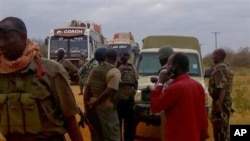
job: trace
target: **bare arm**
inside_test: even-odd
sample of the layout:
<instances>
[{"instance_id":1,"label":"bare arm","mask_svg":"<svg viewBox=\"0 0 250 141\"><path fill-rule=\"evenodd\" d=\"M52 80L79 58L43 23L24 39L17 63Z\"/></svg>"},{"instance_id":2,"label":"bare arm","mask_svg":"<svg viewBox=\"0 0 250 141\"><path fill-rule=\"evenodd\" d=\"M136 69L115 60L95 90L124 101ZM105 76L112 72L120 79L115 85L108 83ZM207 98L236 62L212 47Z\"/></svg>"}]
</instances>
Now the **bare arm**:
<instances>
[{"instance_id":1,"label":"bare arm","mask_svg":"<svg viewBox=\"0 0 250 141\"><path fill-rule=\"evenodd\" d=\"M90 98L90 87L88 84L86 86L85 84L84 93L83 99L85 111L88 111L88 105Z\"/></svg>"}]
</instances>

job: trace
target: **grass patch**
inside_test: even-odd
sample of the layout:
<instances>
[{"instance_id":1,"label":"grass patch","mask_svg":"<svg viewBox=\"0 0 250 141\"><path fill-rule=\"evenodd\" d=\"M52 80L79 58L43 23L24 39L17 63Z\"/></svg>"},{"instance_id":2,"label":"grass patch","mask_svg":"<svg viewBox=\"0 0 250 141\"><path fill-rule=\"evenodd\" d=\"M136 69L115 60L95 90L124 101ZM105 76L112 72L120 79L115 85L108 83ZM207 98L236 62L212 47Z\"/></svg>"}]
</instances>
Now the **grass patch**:
<instances>
[{"instance_id":1,"label":"grass patch","mask_svg":"<svg viewBox=\"0 0 250 141\"><path fill-rule=\"evenodd\" d=\"M238 109L238 110L245 111L249 111L250 109L250 100L248 95L249 89L246 87L239 87L235 89L233 95L233 99L234 107Z\"/></svg>"}]
</instances>

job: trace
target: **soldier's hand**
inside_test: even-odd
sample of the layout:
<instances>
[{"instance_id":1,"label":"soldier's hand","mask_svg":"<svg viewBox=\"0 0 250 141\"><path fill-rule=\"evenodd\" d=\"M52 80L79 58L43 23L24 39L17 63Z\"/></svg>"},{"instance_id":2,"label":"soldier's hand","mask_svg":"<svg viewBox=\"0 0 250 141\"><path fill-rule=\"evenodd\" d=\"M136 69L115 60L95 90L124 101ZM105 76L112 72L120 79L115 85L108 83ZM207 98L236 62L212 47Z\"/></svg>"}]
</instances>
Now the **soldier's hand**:
<instances>
[{"instance_id":1,"label":"soldier's hand","mask_svg":"<svg viewBox=\"0 0 250 141\"><path fill-rule=\"evenodd\" d=\"M152 87L148 85L146 88L147 91L151 92L153 88Z\"/></svg>"},{"instance_id":2,"label":"soldier's hand","mask_svg":"<svg viewBox=\"0 0 250 141\"><path fill-rule=\"evenodd\" d=\"M222 108L221 104L216 104L216 112L222 112Z\"/></svg>"},{"instance_id":3,"label":"soldier's hand","mask_svg":"<svg viewBox=\"0 0 250 141\"><path fill-rule=\"evenodd\" d=\"M164 83L170 79L170 77L167 69L163 69L165 70L162 70L159 74L158 82L160 83Z\"/></svg>"}]
</instances>

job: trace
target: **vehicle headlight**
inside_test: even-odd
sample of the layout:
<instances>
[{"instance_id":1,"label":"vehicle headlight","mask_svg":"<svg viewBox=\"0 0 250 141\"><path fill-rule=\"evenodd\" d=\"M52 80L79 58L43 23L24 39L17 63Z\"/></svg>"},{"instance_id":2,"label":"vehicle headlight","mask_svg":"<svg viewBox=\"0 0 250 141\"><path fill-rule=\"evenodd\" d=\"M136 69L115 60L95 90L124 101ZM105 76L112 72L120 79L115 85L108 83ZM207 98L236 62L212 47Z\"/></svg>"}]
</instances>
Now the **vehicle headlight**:
<instances>
[{"instance_id":1,"label":"vehicle headlight","mask_svg":"<svg viewBox=\"0 0 250 141\"><path fill-rule=\"evenodd\" d=\"M140 102L141 100L142 95L142 91L141 90L137 90L134 98L135 102Z\"/></svg>"}]
</instances>

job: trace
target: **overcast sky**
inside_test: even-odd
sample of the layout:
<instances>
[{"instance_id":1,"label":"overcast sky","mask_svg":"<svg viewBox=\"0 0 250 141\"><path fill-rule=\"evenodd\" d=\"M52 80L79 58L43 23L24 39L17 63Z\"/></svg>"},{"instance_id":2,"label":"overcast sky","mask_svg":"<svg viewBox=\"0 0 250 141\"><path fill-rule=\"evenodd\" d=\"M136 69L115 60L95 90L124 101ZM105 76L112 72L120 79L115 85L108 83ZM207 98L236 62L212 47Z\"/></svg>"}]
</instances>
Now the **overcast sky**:
<instances>
[{"instance_id":1,"label":"overcast sky","mask_svg":"<svg viewBox=\"0 0 250 141\"><path fill-rule=\"evenodd\" d=\"M227 47L236 50L241 47L250 47L250 0L0 0L0 18L2 19L8 16L17 16L24 20L28 29L29 38L44 39L48 34L50 29L63 26L65 25L67 21L74 19L85 21L92 21L101 24L103 33L108 40L112 38L115 32L125 32L129 31L133 33L136 41L141 45L143 38L149 35L179 35L194 36L198 38L201 45L203 55L210 53L215 49L215 35L211 32L219 32L217 35L217 47Z\"/></svg>"}]
</instances>

